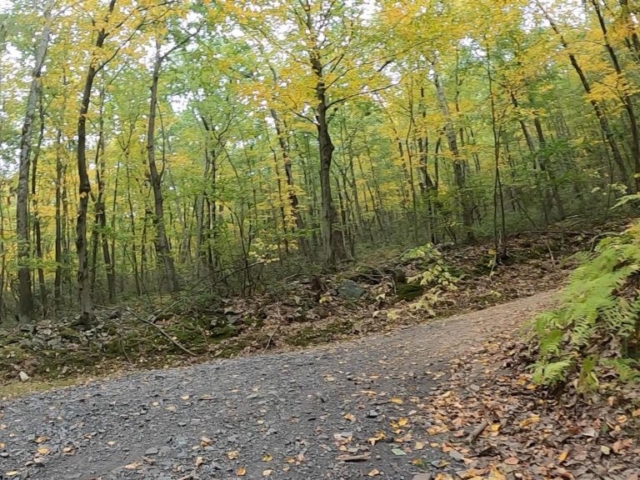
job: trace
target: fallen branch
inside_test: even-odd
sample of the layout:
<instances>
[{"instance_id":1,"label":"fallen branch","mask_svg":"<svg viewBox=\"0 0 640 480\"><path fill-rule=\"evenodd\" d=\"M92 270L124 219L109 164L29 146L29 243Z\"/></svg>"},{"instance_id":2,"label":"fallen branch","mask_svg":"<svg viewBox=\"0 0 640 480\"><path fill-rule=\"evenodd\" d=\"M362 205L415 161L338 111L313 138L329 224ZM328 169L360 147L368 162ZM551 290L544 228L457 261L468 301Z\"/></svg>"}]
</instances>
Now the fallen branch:
<instances>
[{"instance_id":1,"label":"fallen branch","mask_svg":"<svg viewBox=\"0 0 640 480\"><path fill-rule=\"evenodd\" d=\"M353 462L366 461L370 459L370 453L365 453L367 454L357 455L341 455L335 458L339 461L349 462Z\"/></svg>"},{"instance_id":2,"label":"fallen branch","mask_svg":"<svg viewBox=\"0 0 640 480\"><path fill-rule=\"evenodd\" d=\"M278 331L280 327L280 325L278 325L275 329L270 335L268 339L268 341L264 348L263 352L265 352L269 347L271 343L273 338Z\"/></svg>"},{"instance_id":3,"label":"fallen branch","mask_svg":"<svg viewBox=\"0 0 640 480\"><path fill-rule=\"evenodd\" d=\"M468 444L472 444L483 432L489 425L488 421L484 418L480 425L478 425L474 431L467 437L466 441Z\"/></svg>"},{"instance_id":4,"label":"fallen branch","mask_svg":"<svg viewBox=\"0 0 640 480\"><path fill-rule=\"evenodd\" d=\"M192 356L197 356L197 355L182 345L173 338L165 331L159 326L152 322L141 317L134 312L131 308L127 307L127 311L139 320L157 329L160 333L177 347L186 353Z\"/></svg>"}]
</instances>

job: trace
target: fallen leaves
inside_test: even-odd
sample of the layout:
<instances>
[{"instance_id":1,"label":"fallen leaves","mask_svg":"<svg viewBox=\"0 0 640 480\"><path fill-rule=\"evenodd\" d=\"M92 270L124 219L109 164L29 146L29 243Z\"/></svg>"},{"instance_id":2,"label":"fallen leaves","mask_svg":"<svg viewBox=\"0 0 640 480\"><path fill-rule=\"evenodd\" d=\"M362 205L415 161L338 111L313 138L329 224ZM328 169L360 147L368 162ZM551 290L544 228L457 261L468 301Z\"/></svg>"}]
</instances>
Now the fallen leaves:
<instances>
[{"instance_id":1,"label":"fallen leaves","mask_svg":"<svg viewBox=\"0 0 640 480\"><path fill-rule=\"evenodd\" d=\"M374 436L369 438L368 441L371 445L375 445L376 443L380 441L385 440L386 436L384 432L378 431Z\"/></svg>"},{"instance_id":2,"label":"fallen leaves","mask_svg":"<svg viewBox=\"0 0 640 480\"><path fill-rule=\"evenodd\" d=\"M356 417L352 414L350 413L346 413L348 414L344 414L343 417L344 419L350 422L354 422L356 421Z\"/></svg>"},{"instance_id":3,"label":"fallen leaves","mask_svg":"<svg viewBox=\"0 0 640 480\"><path fill-rule=\"evenodd\" d=\"M212 445L213 441L211 438L204 436L203 435L200 439L200 446L204 448L205 447Z\"/></svg>"},{"instance_id":4,"label":"fallen leaves","mask_svg":"<svg viewBox=\"0 0 640 480\"><path fill-rule=\"evenodd\" d=\"M234 451L230 451L226 453L227 458L231 460L234 460L239 458L239 451L235 450Z\"/></svg>"},{"instance_id":5,"label":"fallen leaves","mask_svg":"<svg viewBox=\"0 0 640 480\"><path fill-rule=\"evenodd\" d=\"M531 415L531 416L521 421L519 424L521 428L526 428L539 422L541 420L540 419L539 415Z\"/></svg>"},{"instance_id":6,"label":"fallen leaves","mask_svg":"<svg viewBox=\"0 0 640 480\"><path fill-rule=\"evenodd\" d=\"M241 477L246 475L247 472L246 467L239 467L236 471L236 475Z\"/></svg>"},{"instance_id":7,"label":"fallen leaves","mask_svg":"<svg viewBox=\"0 0 640 480\"><path fill-rule=\"evenodd\" d=\"M480 352L453 361L446 381L430 395L416 400L417 412L411 411L406 422L392 419L390 425L395 432L402 431L402 435L393 439L403 441L412 433L416 440L412 451L419 452L425 445L422 440L431 436L430 447L439 449L458 464L464 465L468 470L456 472L456 478L475 480L491 480L549 478L572 480L591 474L590 478L604 478L613 467L624 479L631 475L633 462L640 464L640 450L624 432L630 430L631 425L639 426L640 413L631 409L624 411L619 400L603 400L596 404L600 410L592 411L590 405L576 406L576 401L568 401L566 406L553 398L545 396L544 388L533 388L529 373L498 370L500 359L512 363L507 336L485 343ZM395 456L412 452L405 443L405 448L392 450ZM447 468L446 462L436 461L430 465L439 468ZM413 458L410 462L422 469L422 459ZM441 479L453 478L442 472Z\"/></svg>"},{"instance_id":8,"label":"fallen leaves","mask_svg":"<svg viewBox=\"0 0 640 480\"><path fill-rule=\"evenodd\" d=\"M50 449L46 447L40 447L35 451L40 455L47 455L50 453Z\"/></svg>"}]
</instances>

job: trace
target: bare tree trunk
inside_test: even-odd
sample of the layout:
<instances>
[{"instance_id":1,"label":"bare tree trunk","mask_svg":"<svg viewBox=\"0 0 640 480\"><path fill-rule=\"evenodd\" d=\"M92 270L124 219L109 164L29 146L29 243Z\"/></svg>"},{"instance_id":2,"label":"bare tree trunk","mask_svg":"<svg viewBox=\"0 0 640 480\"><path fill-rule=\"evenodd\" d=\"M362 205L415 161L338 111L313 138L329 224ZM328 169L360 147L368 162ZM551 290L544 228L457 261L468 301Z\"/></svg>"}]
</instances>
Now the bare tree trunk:
<instances>
[{"instance_id":1,"label":"bare tree trunk","mask_svg":"<svg viewBox=\"0 0 640 480\"><path fill-rule=\"evenodd\" d=\"M35 65L32 75L32 79L28 96L24 120L22 128L20 143L19 172L17 194L16 218L17 222L16 229L18 248L19 315L21 321L29 321L33 320L34 305L32 293L30 265L31 248L29 234L29 184L31 161L31 145L33 134L33 128L41 85L41 78L45 59L51 35L51 19L54 0L49 0L46 5L44 12L45 25L38 43L35 58Z\"/></svg>"},{"instance_id":2,"label":"bare tree trunk","mask_svg":"<svg viewBox=\"0 0 640 480\"><path fill-rule=\"evenodd\" d=\"M76 247L78 258L77 282L81 311L77 324L87 326L94 321L95 317L90 287L90 281L89 260L87 240L87 219L89 198L91 191L91 184L88 174L86 156L87 117L90 105L92 89L95 78L100 68L95 57L91 60L85 80L77 126L77 162L79 185L79 205L77 214L76 235ZM115 9L116 0L110 0L104 26L98 31L96 39L95 46L98 51L102 49L108 34L106 27L109 17Z\"/></svg>"},{"instance_id":3,"label":"bare tree trunk","mask_svg":"<svg viewBox=\"0 0 640 480\"><path fill-rule=\"evenodd\" d=\"M33 159L33 164L31 182L31 195L33 207L32 217L33 217L34 252L38 262L37 270L38 272L38 281L40 293L40 303L42 316L46 319L48 307L47 292L43 264L43 258L42 239L40 217L38 202L36 195L37 190L38 162L44 137L45 125L45 114L42 96L42 92L40 89L39 96L39 117L40 121L38 141Z\"/></svg>"},{"instance_id":4,"label":"bare tree trunk","mask_svg":"<svg viewBox=\"0 0 640 480\"><path fill-rule=\"evenodd\" d=\"M335 148L331 138L327 116L328 104L326 97L326 88L323 76L323 67L317 57L312 56L313 69L318 79L315 88L318 103L316 107L316 125L319 144L320 162L320 180L322 209L321 222L325 265L331 268L335 267L337 263L348 258L344 246L343 233L337 226L337 216L331 192L331 167Z\"/></svg>"},{"instance_id":5,"label":"bare tree trunk","mask_svg":"<svg viewBox=\"0 0 640 480\"><path fill-rule=\"evenodd\" d=\"M56 313L60 309L62 298L62 279L63 275L62 268L63 229L62 206L63 175L64 171L61 152L62 146L62 131L58 128L56 136L56 175L55 198L55 260L56 266L54 282L54 298Z\"/></svg>"},{"instance_id":6,"label":"bare tree trunk","mask_svg":"<svg viewBox=\"0 0 640 480\"><path fill-rule=\"evenodd\" d=\"M474 241L474 235L472 230L473 224L473 206L466 188L466 178L464 165L460 153L457 142L457 137L452 118L450 113L444 88L437 73L435 73L434 80L439 105L445 120L445 135L447 139L449 148L453 156L453 162L454 180L459 193L462 212L463 225L465 229L465 235L468 241Z\"/></svg>"},{"instance_id":7,"label":"bare tree trunk","mask_svg":"<svg viewBox=\"0 0 640 480\"><path fill-rule=\"evenodd\" d=\"M153 68L151 90L147 137L147 154L149 170L149 177L153 192L154 200L154 222L156 231L155 246L157 254L163 265L168 291L175 292L180 288L166 232L164 216L164 200L162 190L162 175L158 170L155 158L155 127L158 104L158 94L160 70L166 55L160 55L160 47L159 43L156 47L156 56Z\"/></svg>"},{"instance_id":8,"label":"bare tree trunk","mask_svg":"<svg viewBox=\"0 0 640 480\"><path fill-rule=\"evenodd\" d=\"M299 200L295 190L290 151L290 147L289 140L285 133L286 127L280 119L276 110L272 108L270 112L274 122L280 148L282 153L287 189L287 195L293 218L298 231L304 230L305 226L299 211ZM308 252L308 246L305 238L300 236L298 241L301 251L306 255Z\"/></svg>"}]
</instances>

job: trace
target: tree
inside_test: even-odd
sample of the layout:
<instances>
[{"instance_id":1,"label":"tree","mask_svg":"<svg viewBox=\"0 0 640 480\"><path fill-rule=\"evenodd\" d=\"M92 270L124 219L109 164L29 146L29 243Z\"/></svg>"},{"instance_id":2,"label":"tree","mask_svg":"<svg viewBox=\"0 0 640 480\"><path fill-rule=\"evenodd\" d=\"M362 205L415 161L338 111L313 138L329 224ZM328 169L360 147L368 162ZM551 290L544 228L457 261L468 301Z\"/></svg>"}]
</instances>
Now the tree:
<instances>
[{"instance_id":1,"label":"tree","mask_svg":"<svg viewBox=\"0 0 640 480\"><path fill-rule=\"evenodd\" d=\"M36 47L35 60L27 101L20 141L20 149L19 168L16 209L16 229L18 245L18 253L19 307L20 321L31 321L34 311L34 302L32 292L30 266L31 254L31 247L29 233L29 183L30 175L32 142L39 98L42 93L41 80L44 64L51 35L51 24L54 1L50 0L45 4L43 12L44 26Z\"/></svg>"}]
</instances>

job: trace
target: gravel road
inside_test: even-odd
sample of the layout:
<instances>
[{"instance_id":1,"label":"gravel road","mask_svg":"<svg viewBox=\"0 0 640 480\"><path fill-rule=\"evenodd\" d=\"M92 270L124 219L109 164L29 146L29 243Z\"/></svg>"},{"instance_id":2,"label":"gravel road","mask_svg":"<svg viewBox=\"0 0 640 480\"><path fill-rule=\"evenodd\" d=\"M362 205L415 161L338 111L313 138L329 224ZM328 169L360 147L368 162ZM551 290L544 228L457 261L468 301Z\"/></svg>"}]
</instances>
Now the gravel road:
<instances>
[{"instance_id":1,"label":"gravel road","mask_svg":"<svg viewBox=\"0 0 640 480\"><path fill-rule=\"evenodd\" d=\"M416 401L428 402L430 393L443 380L435 373L446 368L447 361L479 345L494 332L514 328L535 312L551 304L550 294L541 294L478 312L454 317L354 341L299 352L248 357L170 370L148 371L1 403L0 435L0 478L105 480L118 479L190 480L203 479L359 479L374 478L399 480L426 479L443 468L453 470L462 467L439 449L430 448L426 431L430 420L413 414ZM396 424L411 413L413 438L394 444L391 423ZM370 441L384 431L388 440ZM423 449L415 449L416 442L424 443Z\"/></svg>"}]
</instances>

